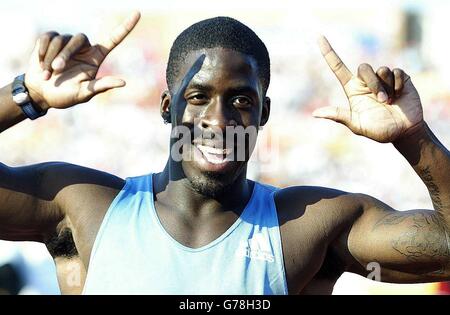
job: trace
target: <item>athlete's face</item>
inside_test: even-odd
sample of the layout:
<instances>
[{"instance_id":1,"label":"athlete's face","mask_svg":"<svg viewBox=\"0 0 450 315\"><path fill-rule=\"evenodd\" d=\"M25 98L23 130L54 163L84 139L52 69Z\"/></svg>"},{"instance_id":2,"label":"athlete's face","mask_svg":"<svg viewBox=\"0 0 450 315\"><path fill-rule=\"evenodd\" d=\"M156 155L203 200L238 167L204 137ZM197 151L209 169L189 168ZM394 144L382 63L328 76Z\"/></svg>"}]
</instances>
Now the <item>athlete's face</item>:
<instances>
[{"instance_id":1,"label":"athlete's face","mask_svg":"<svg viewBox=\"0 0 450 315\"><path fill-rule=\"evenodd\" d=\"M264 94L258 75L257 64L252 57L229 49L219 48L214 48L191 52L187 57L184 68L180 71L184 76L203 53L205 57L201 66L186 86L184 92L175 97L182 83L183 77L179 78L175 85L174 95L164 94L162 101L162 111L172 111L172 128L183 126L189 128L190 138L182 150L181 166L184 174L190 181L195 189L204 194L211 195L219 194L239 177L245 169L250 156L253 149L259 127L266 123L269 115L270 101ZM172 140L172 154L179 151L174 146Z\"/></svg>"}]
</instances>

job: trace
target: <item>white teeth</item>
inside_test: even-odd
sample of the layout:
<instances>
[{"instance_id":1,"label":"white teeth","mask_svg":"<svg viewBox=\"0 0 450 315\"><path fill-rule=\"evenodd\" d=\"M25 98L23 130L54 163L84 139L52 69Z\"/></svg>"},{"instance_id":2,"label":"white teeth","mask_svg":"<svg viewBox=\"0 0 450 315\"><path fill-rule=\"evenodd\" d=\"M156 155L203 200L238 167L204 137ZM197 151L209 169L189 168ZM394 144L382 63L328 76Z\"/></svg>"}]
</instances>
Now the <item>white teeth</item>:
<instances>
[{"instance_id":1,"label":"white teeth","mask_svg":"<svg viewBox=\"0 0 450 315\"><path fill-rule=\"evenodd\" d=\"M212 154L219 154L224 155L222 154L227 154L227 155L231 153L231 149L223 149L210 147L210 146L199 145L197 146L202 152L206 152Z\"/></svg>"},{"instance_id":2,"label":"white teeth","mask_svg":"<svg viewBox=\"0 0 450 315\"><path fill-rule=\"evenodd\" d=\"M232 151L231 149L222 149L201 145L197 145L197 148L202 152L204 156L208 161L209 162L215 164L219 164L225 162Z\"/></svg>"}]
</instances>

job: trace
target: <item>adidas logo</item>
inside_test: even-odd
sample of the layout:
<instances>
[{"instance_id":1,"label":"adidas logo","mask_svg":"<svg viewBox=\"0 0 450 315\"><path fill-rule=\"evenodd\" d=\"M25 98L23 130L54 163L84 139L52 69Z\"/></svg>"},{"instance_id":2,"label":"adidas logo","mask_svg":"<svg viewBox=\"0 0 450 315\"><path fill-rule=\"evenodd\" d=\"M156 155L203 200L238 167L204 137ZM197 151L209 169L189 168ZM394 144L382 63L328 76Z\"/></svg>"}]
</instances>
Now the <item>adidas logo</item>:
<instances>
[{"instance_id":1,"label":"adidas logo","mask_svg":"<svg viewBox=\"0 0 450 315\"><path fill-rule=\"evenodd\" d=\"M241 241L237 253L238 256L243 257L248 257L249 259L264 260L262 261L274 262L275 260L274 256L269 245L267 241L261 233L256 233L258 234L254 234L253 238L246 240Z\"/></svg>"}]
</instances>

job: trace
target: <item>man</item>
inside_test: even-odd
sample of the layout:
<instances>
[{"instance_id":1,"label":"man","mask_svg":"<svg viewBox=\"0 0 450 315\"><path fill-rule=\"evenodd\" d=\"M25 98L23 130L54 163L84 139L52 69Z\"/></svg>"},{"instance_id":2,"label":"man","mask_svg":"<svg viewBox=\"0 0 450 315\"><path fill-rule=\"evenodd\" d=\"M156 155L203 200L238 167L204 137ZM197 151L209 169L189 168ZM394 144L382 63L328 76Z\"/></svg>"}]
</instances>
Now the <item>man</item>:
<instances>
[{"instance_id":1,"label":"man","mask_svg":"<svg viewBox=\"0 0 450 315\"><path fill-rule=\"evenodd\" d=\"M331 293L334 283L345 270L366 276L379 265L381 281L404 283L450 280L449 232L450 228L450 154L432 133L423 119L420 98L409 77L401 70L382 67L375 72L368 64L361 64L355 77L337 56L325 38L319 39L319 46L325 59L343 87L349 100L349 107L329 107L318 109L313 115L342 123L355 133L380 142L391 142L412 166L429 190L435 209L399 212L370 196L317 187L292 187L280 189L246 179L246 168L255 138L247 135L239 141L239 132L228 141L233 130L257 130L269 120L270 100L266 95L270 79L270 62L266 47L253 31L235 19L220 17L195 23L179 35L172 46L166 73L169 90L162 94L161 113L164 120L172 125L171 152L163 172L125 179L76 165L56 162L14 168L2 165L0 169L0 238L8 240L31 240L45 243L55 260L62 293L111 294L286 294ZM51 32L41 36L34 50L23 83L20 79L0 91L0 126L3 131L28 117L37 118L51 108L63 109L85 102L97 94L126 85L123 80L113 77L96 78L97 70L110 51L124 39L140 19L136 12L102 42L92 46L84 35L64 36ZM79 262L81 283L68 281L68 265Z\"/></svg>"}]
</instances>

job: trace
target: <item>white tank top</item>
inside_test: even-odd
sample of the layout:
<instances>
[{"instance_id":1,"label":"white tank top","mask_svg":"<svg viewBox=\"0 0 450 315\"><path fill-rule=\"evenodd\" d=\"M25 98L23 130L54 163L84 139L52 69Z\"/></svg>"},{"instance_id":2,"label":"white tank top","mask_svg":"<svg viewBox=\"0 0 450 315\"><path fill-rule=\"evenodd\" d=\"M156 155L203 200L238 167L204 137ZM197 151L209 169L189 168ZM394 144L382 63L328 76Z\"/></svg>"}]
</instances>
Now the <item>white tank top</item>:
<instances>
[{"instance_id":1,"label":"white tank top","mask_svg":"<svg viewBox=\"0 0 450 315\"><path fill-rule=\"evenodd\" d=\"M238 219L219 237L210 243L200 248L189 248L179 243L166 232L157 215L154 204L152 178L152 174L128 178L123 188L112 202L102 222L93 247L83 294L169 294L192 295L224 294L229 295L252 294L287 294L287 288L278 219L273 196L276 188L255 182L251 198Z\"/></svg>"}]
</instances>

